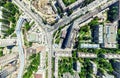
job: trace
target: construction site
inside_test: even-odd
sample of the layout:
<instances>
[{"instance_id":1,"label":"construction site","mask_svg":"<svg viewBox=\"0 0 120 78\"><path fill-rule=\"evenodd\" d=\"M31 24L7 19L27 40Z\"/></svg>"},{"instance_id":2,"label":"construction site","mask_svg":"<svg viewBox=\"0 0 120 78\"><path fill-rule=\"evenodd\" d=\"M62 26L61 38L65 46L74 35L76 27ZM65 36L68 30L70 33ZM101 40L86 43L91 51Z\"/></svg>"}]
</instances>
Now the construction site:
<instances>
[{"instance_id":1,"label":"construction site","mask_svg":"<svg viewBox=\"0 0 120 78\"><path fill-rule=\"evenodd\" d=\"M50 0L33 0L32 3L33 7L32 7L35 11L36 12L39 14L40 14L40 15L43 19L45 23L51 24L55 22L56 18L57 15L55 13L52 8Z\"/></svg>"}]
</instances>

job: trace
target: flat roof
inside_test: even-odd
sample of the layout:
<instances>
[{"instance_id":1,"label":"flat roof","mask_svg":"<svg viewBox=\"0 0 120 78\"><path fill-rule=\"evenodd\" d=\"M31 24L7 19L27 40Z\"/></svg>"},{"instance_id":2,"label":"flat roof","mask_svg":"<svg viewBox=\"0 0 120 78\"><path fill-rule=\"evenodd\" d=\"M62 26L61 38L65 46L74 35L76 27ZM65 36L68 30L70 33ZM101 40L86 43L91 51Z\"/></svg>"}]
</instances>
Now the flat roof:
<instances>
[{"instance_id":1,"label":"flat roof","mask_svg":"<svg viewBox=\"0 0 120 78\"><path fill-rule=\"evenodd\" d=\"M33 41L34 42L39 41L39 37L37 33L29 33L28 38L28 40L32 42Z\"/></svg>"},{"instance_id":2,"label":"flat roof","mask_svg":"<svg viewBox=\"0 0 120 78\"><path fill-rule=\"evenodd\" d=\"M105 42L110 43L116 43L116 38L117 32L116 34L117 28L118 27L111 24L106 24L104 28L105 33L104 31L105 35L103 36L106 38L105 41Z\"/></svg>"},{"instance_id":3,"label":"flat roof","mask_svg":"<svg viewBox=\"0 0 120 78\"><path fill-rule=\"evenodd\" d=\"M67 6L65 6L65 3L64 5L63 0L57 0L62 9L65 10L68 8L71 9L75 7L80 5L80 3L81 3L85 0L78 0L75 2Z\"/></svg>"},{"instance_id":4,"label":"flat roof","mask_svg":"<svg viewBox=\"0 0 120 78\"><path fill-rule=\"evenodd\" d=\"M33 77L38 78L43 78L42 74L35 74L35 76Z\"/></svg>"},{"instance_id":5,"label":"flat roof","mask_svg":"<svg viewBox=\"0 0 120 78\"><path fill-rule=\"evenodd\" d=\"M116 47L117 40L116 42L117 32L117 25L111 23L107 23L106 25L105 23L104 30L104 43L103 47L110 48L116 48L117 46Z\"/></svg>"},{"instance_id":6,"label":"flat roof","mask_svg":"<svg viewBox=\"0 0 120 78\"><path fill-rule=\"evenodd\" d=\"M82 45L81 43L81 48L99 48L99 44L87 44L83 43Z\"/></svg>"},{"instance_id":7,"label":"flat roof","mask_svg":"<svg viewBox=\"0 0 120 78\"><path fill-rule=\"evenodd\" d=\"M103 43L103 25L99 25L99 40L98 38L99 42L99 43Z\"/></svg>"}]
</instances>

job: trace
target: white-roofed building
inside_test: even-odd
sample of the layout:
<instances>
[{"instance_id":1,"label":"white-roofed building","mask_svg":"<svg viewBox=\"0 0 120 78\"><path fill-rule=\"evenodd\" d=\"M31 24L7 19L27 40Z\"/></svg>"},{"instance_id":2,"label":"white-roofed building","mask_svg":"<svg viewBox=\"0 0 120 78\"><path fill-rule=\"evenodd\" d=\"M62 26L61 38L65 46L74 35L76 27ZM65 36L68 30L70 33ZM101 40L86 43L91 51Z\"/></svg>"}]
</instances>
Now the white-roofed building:
<instances>
[{"instance_id":1,"label":"white-roofed building","mask_svg":"<svg viewBox=\"0 0 120 78\"><path fill-rule=\"evenodd\" d=\"M102 55L105 57L103 58L112 59L120 59L120 54L114 54L109 53Z\"/></svg>"},{"instance_id":2,"label":"white-roofed building","mask_svg":"<svg viewBox=\"0 0 120 78\"><path fill-rule=\"evenodd\" d=\"M97 54L90 53L78 52L77 55L78 57L83 58L97 58Z\"/></svg>"},{"instance_id":3,"label":"white-roofed building","mask_svg":"<svg viewBox=\"0 0 120 78\"><path fill-rule=\"evenodd\" d=\"M94 75L98 74L97 73L97 64L91 61L93 72Z\"/></svg>"},{"instance_id":4,"label":"white-roofed building","mask_svg":"<svg viewBox=\"0 0 120 78\"><path fill-rule=\"evenodd\" d=\"M104 42L102 47L107 48L116 48L117 46L116 47L117 40L116 42L117 30L117 25L115 25L111 23L107 23L104 27Z\"/></svg>"},{"instance_id":5,"label":"white-roofed building","mask_svg":"<svg viewBox=\"0 0 120 78\"><path fill-rule=\"evenodd\" d=\"M0 19L2 19L2 11L0 7ZM1 29L2 25L2 22L0 22L0 34L1 36L1 31L2 27Z\"/></svg>"},{"instance_id":6,"label":"white-roofed building","mask_svg":"<svg viewBox=\"0 0 120 78\"><path fill-rule=\"evenodd\" d=\"M68 72L64 73L62 78L80 78L78 74L79 73L74 73L76 74L72 75Z\"/></svg>"},{"instance_id":7,"label":"white-roofed building","mask_svg":"<svg viewBox=\"0 0 120 78\"><path fill-rule=\"evenodd\" d=\"M99 34L97 35L99 35L98 39L98 43L103 43L103 25L99 25Z\"/></svg>"},{"instance_id":8,"label":"white-roofed building","mask_svg":"<svg viewBox=\"0 0 120 78\"><path fill-rule=\"evenodd\" d=\"M9 46L17 45L17 39L0 39L0 47L4 47Z\"/></svg>"},{"instance_id":9,"label":"white-roofed building","mask_svg":"<svg viewBox=\"0 0 120 78\"><path fill-rule=\"evenodd\" d=\"M80 45L80 48L99 48L100 47L99 44L86 44L84 43Z\"/></svg>"},{"instance_id":10,"label":"white-roofed building","mask_svg":"<svg viewBox=\"0 0 120 78\"><path fill-rule=\"evenodd\" d=\"M69 51L63 51L65 50L62 51L61 49L60 51L56 51L55 54L56 57L72 57L72 51L67 50Z\"/></svg>"}]
</instances>

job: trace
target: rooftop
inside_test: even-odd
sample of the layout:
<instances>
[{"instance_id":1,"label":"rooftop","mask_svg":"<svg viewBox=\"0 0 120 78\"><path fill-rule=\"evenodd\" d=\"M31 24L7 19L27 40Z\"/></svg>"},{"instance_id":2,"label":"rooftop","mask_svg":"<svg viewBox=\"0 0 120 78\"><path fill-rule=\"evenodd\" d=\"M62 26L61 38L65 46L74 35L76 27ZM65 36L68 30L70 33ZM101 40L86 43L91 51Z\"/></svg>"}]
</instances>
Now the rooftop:
<instances>
[{"instance_id":1,"label":"rooftop","mask_svg":"<svg viewBox=\"0 0 120 78\"><path fill-rule=\"evenodd\" d=\"M80 47L83 48L99 48L99 44L87 44L83 43L83 45L82 43Z\"/></svg>"},{"instance_id":2,"label":"rooftop","mask_svg":"<svg viewBox=\"0 0 120 78\"><path fill-rule=\"evenodd\" d=\"M40 69L34 74L34 78L45 78L45 71L41 69Z\"/></svg>"},{"instance_id":3,"label":"rooftop","mask_svg":"<svg viewBox=\"0 0 120 78\"><path fill-rule=\"evenodd\" d=\"M15 39L0 39L0 47L12 46L17 44L17 40Z\"/></svg>"},{"instance_id":4,"label":"rooftop","mask_svg":"<svg viewBox=\"0 0 120 78\"><path fill-rule=\"evenodd\" d=\"M100 41L97 42L102 43L103 43L103 25L99 25L99 36L98 40Z\"/></svg>"},{"instance_id":5,"label":"rooftop","mask_svg":"<svg viewBox=\"0 0 120 78\"><path fill-rule=\"evenodd\" d=\"M106 25L105 23L104 30L104 47L107 48L116 48L116 43L117 43L116 39L117 33L117 25L115 25L111 23L107 23Z\"/></svg>"},{"instance_id":6,"label":"rooftop","mask_svg":"<svg viewBox=\"0 0 120 78\"><path fill-rule=\"evenodd\" d=\"M43 74L35 74L35 78L43 78L42 75Z\"/></svg>"},{"instance_id":7,"label":"rooftop","mask_svg":"<svg viewBox=\"0 0 120 78\"><path fill-rule=\"evenodd\" d=\"M39 35L35 33L30 33L28 36L28 40L31 42L35 42L39 41Z\"/></svg>"},{"instance_id":8,"label":"rooftop","mask_svg":"<svg viewBox=\"0 0 120 78\"><path fill-rule=\"evenodd\" d=\"M74 9L80 6L80 4L85 0L78 0L75 2L67 6L66 7L62 0L57 0L57 1L59 5L63 10L64 11L68 9Z\"/></svg>"}]
</instances>

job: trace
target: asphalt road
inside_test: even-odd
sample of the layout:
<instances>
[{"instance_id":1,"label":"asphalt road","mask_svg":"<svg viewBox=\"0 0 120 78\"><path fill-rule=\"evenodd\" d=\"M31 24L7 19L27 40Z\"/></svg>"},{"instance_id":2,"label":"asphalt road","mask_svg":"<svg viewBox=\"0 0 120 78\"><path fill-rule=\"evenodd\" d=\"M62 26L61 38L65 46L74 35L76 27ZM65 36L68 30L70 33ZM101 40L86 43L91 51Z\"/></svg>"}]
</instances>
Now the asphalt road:
<instances>
[{"instance_id":1,"label":"asphalt road","mask_svg":"<svg viewBox=\"0 0 120 78\"><path fill-rule=\"evenodd\" d=\"M34 21L38 23L40 27L44 30L47 28L53 28L48 25L45 25L42 20L42 18L38 15L32 12L28 7L28 6L21 1L19 0L13 0L12 2L16 4L25 14L34 20Z\"/></svg>"},{"instance_id":2,"label":"asphalt road","mask_svg":"<svg viewBox=\"0 0 120 78\"><path fill-rule=\"evenodd\" d=\"M21 32L21 28L24 21L24 19L20 17L18 21L17 20L16 31L17 39L19 51L19 53L20 65L19 69L18 76L17 78L22 78L22 76L24 68L25 60L24 53L23 49L22 44Z\"/></svg>"},{"instance_id":3,"label":"asphalt road","mask_svg":"<svg viewBox=\"0 0 120 78\"><path fill-rule=\"evenodd\" d=\"M97 9L100 12L99 9L103 10L109 6L118 1L118 0L111 0L111 1L105 3L103 6L101 6L101 8L95 8L98 7L100 3L97 6L96 3L93 2L93 3L89 4L90 6L84 7L79 10L78 12L74 13L68 17L67 17L63 19L54 25L52 26L55 28L52 30L50 31L57 30L59 28L59 26L64 26L70 23L74 19L83 14L83 16L79 18L80 20L79 21L81 23L92 17L92 16L99 12L97 12ZM92 11L88 9L91 9L92 8ZM90 6L92 6L91 8ZM95 11L93 12L93 10ZM88 13L86 13L87 11ZM92 13L94 13L92 14ZM99 0L100 1L100 0ZM103 1L104 1L104 0ZM93 5L93 6L92 6ZM94 8L93 8L94 7ZM89 12L88 11L89 11ZM86 14L85 14L86 13ZM91 15L90 14L91 14ZM89 15L90 15L90 16Z\"/></svg>"},{"instance_id":4,"label":"asphalt road","mask_svg":"<svg viewBox=\"0 0 120 78\"><path fill-rule=\"evenodd\" d=\"M47 32L46 27L49 27L43 24L41 19L38 17L33 13L27 7L25 7L25 5L21 2L19 0L13 0L13 3L15 3L25 14L28 15L30 18L34 19L35 22L37 22L41 27L45 33L45 34L47 38L47 42L48 42L48 48L49 48L48 57L49 59L48 59L48 62L49 64L48 64L48 78L52 78L52 55L51 54L52 54L52 43L51 42L53 41L51 40L52 38L50 38L51 36L50 33ZM22 73L22 70L24 68L23 65L21 67L22 68L21 70L20 73ZM19 75L18 78L21 78L21 76L22 74ZM21 27L18 27L18 29ZM21 60L24 58L21 58ZM17 34L19 34L18 32ZM49 26L50 27L50 26ZM20 37L19 37L20 38Z\"/></svg>"},{"instance_id":5,"label":"asphalt road","mask_svg":"<svg viewBox=\"0 0 120 78\"><path fill-rule=\"evenodd\" d=\"M52 37L51 33L48 33L46 34L47 38L48 46L49 50L48 55L48 78L52 78L52 52L53 54L52 46Z\"/></svg>"}]
</instances>

